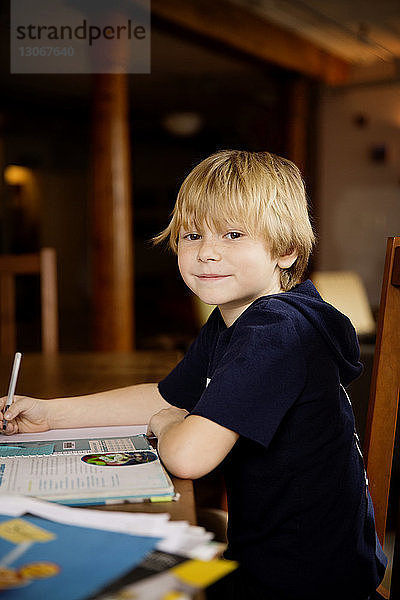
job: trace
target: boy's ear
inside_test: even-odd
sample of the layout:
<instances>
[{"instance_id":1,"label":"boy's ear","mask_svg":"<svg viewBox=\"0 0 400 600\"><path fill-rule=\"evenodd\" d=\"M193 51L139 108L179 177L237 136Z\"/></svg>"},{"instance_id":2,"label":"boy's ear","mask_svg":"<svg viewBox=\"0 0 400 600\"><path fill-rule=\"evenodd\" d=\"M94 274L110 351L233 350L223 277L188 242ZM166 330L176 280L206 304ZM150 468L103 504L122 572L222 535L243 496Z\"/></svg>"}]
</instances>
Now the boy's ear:
<instances>
[{"instance_id":1,"label":"boy's ear","mask_svg":"<svg viewBox=\"0 0 400 600\"><path fill-rule=\"evenodd\" d=\"M285 255L278 258L278 266L282 269L287 269L291 267L294 263L296 260L298 256L298 251L294 250L289 254Z\"/></svg>"}]
</instances>

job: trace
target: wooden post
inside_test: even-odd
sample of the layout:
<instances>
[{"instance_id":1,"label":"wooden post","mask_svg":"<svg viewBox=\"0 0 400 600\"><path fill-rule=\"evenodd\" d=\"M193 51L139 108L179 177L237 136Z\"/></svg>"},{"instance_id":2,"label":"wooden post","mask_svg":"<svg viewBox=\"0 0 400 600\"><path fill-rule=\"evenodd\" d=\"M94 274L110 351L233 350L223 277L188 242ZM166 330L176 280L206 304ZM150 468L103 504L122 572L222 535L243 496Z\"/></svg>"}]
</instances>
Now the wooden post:
<instances>
[{"instance_id":1,"label":"wooden post","mask_svg":"<svg viewBox=\"0 0 400 600\"><path fill-rule=\"evenodd\" d=\"M0 278L0 319L1 323L0 338L0 352L6 354L11 354L15 352L16 348L16 333L15 310L15 281L12 274L3 274Z\"/></svg>"},{"instance_id":2,"label":"wooden post","mask_svg":"<svg viewBox=\"0 0 400 600\"><path fill-rule=\"evenodd\" d=\"M318 238L320 207L319 209L318 193L316 175L318 167L318 157L316 153L316 89L317 83L309 78L298 74L289 85L288 119L287 132L287 156L298 166L305 181L308 201L310 206L315 232ZM317 260L317 251L311 254L306 274L307 277L316 267Z\"/></svg>"},{"instance_id":3,"label":"wooden post","mask_svg":"<svg viewBox=\"0 0 400 600\"><path fill-rule=\"evenodd\" d=\"M307 144L308 146L307 134L309 111L309 92L307 80L303 77L297 77L290 87L290 94L288 122L288 157L298 166L304 177L307 172Z\"/></svg>"},{"instance_id":4,"label":"wooden post","mask_svg":"<svg viewBox=\"0 0 400 600\"><path fill-rule=\"evenodd\" d=\"M133 251L130 146L128 114L128 83L126 74L100 74L94 76L94 94L92 148L92 173L91 208L90 213L92 240L92 283L94 346L96 350L109 351L126 351L132 349L134 345L133 270Z\"/></svg>"}]
</instances>

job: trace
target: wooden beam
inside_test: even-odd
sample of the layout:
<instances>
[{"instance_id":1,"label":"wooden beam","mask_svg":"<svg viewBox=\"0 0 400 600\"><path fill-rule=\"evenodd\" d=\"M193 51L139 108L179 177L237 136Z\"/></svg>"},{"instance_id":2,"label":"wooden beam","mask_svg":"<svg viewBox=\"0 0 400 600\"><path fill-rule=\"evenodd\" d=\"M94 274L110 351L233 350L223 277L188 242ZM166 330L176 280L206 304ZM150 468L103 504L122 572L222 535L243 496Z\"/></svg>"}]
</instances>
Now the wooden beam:
<instances>
[{"instance_id":1,"label":"wooden beam","mask_svg":"<svg viewBox=\"0 0 400 600\"><path fill-rule=\"evenodd\" d=\"M323 81L328 84L335 85L346 83L349 79L349 67L348 63L320 48L298 35L269 22L249 11L224 0L152 0L152 14L164 20L242 51L254 57Z\"/></svg>"},{"instance_id":2,"label":"wooden beam","mask_svg":"<svg viewBox=\"0 0 400 600\"><path fill-rule=\"evenodd\" d=\"M92 280L94 345L96 350L109 351L127 351L132 349L134 344L133 267L133 248L130 163L130 150L128 112L128 89L127 74L102 74L95 75L93 117L92 150L92 183L90 216L92 236Z\"/></svg>"}]
</instances>

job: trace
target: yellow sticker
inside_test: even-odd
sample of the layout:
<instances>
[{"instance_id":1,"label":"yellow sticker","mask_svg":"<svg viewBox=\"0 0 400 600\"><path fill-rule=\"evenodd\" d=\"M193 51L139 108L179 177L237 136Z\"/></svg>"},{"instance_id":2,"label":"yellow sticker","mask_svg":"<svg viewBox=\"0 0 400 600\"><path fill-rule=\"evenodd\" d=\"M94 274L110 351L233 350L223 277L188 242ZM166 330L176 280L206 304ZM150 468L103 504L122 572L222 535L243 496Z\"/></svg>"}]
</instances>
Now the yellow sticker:
<instances>
[{"instance_id":1,"label":"yellow sticker","mask_svg":"<svg viewBox=\"0 0 400 600\"><path fill-rule=\"evenodd\" d=\"M30 542L45 542L50 541L56 538L54 534L43 529L23 519L16 518L0 523L0 537L15 544L18 544Z\"/></svg>"},{"instance_id":2,"label":"yellow sticker","mask_svg":"<svg viewBox=\"0 0 400 600\"><path fill-rule=\"evenodd\" d=\"M186 583L195 587L202 588L208 586L237 568L238 563L234 561L230 561L222 559L214 559L209 561L193 560L189 560L172 568L171 571L177 578Z\"/></svg>"},{"instance_id":3,"label":"yellow sticker","mask_svg":"<svg viewBox=\"0 0 400 600\"><path fill-rule=\"evenodd\" d=\"M165 594L162 598L162 600L185 600L188 596L180 591L172 590L171 590Z\"/></svg>"},{"instance_id":4,"label":"yellow sticker","mask_svg":"<svg viewBox=\"0 0 400 600\"><path fill-rule=\"evenodd\" d=\"M61 570L58 564L49 562L41 561L43 562L34 562L24 565L18 569L21 576L28 579L37 579L48 578L59 574L60 570Z\"/></svg>"},{"instance_id":5,"label":"yellow sticker","mask_svg":"<svg viewBox=\"0 0 400 600\"><path fill-rule=\"evenodd\" d=\"M25 579L15 568L0 567L0 594L2 590L23 587L29 584L29 580Z\"/></svg>"}]
</instances>

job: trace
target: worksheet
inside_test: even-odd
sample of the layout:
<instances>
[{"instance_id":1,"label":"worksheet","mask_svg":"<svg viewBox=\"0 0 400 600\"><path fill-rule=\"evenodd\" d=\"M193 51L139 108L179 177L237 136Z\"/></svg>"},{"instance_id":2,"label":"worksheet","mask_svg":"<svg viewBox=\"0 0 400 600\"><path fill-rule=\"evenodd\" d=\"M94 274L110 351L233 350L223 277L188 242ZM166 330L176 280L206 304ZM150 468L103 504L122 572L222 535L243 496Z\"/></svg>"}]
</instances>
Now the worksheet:
<instances>
[{"instance_id":1,"label":"worksheet","mask_svg":"<svg viewBox=\"0 0 400 600\"><path fill-rule=\"evenodd\" d=\"M104 437L104 427L99 431L78 430L83 433L95 433L95 436L79 437L71 435L61 440L50 434L43 440L24 439L20 442L15 436L11 436L0 443L0 494L22 494L73 505L105 503L127 501L160 501L173 499L174 493L172 482L160 462L157 452L144 434L125 436ZM77 430L72 430L73 435Z\"/></svg>"}]
</instances>

